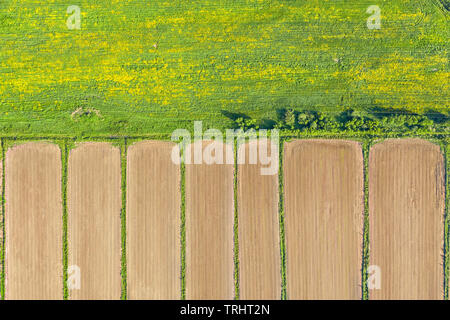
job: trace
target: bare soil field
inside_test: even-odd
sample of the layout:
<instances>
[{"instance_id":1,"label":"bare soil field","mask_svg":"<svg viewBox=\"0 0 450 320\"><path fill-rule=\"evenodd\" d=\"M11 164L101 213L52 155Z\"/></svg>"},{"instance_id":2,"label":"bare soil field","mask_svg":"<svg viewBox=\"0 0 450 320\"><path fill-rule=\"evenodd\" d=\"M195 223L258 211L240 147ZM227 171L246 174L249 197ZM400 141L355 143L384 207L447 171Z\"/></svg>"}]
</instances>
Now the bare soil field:
<instances>
[{"instance_id":1,"label":"bare soil field","mask_svg":"<svg viewBox=\"0 0 450 320\"><path fill-rule=\"evenodd\" d=\"M443 299L443 243L444 235L443 226L445 190L444 185L444 168L443 157L438 146L426 141L415 139L391 139L373 146L370 153L369 172L370 264L378 266L381 271L381 289L369 291L369 299Z\"/></svg>"},{"instance_id":2,"label":"bare soil field","mask_svg":"<svg viewBox=\"0 0 450 320\"><path fill-rule=\"evenodd\" d=\"M278 206L278 175L261 175L261 163L250 165L249 156L250 145L257 145L259 141L253 140L239 148L245 148L245 161L240 161L238 167L238 200L240 283L240 299L261 299L272 300L281 298L280 236Z\"/></svg>"},{"instance_id":3,"label":"bare soil field","mask_svg":"<svg viewBox=\"0 0 450 320\"><path fill-rule=\"evenodd\" d=\"M180 274L181 270L180 233L181 214L180 209L181 196L180 191L180 166L173 163L171 159L171 153L174 143L159 141L146 141L130 146L128 150L127 173L127 287L129 299L180 299L181 293L181 285Z\"/></svg>"},{"instance_id":4,"label":"bare soil field","mask_svg":"<svg viewBox=\"0 0 450 320\"><path fill-rule=\"evenodd\" d=\"M361 146L356 142L341 140L298 140L285 144L284 170L285 192L285 225L287 264L287 299L361 299L361 275L363 232L363 161Z\"/></svg>"},{"instance_id":5,"label":"bare soil field","mask_svg":"<svg viewBox=\"0 0 450 320\"><path fill-rule=\"evenodd\" d=\"M84 143L70 151L68 166L68 187L67 191L68 203L68 230L69 264L79 266L81 273L81 289L70 290L70 299L120 299L121 289L121 171L120 149L106 143Z\"/></svg>"},{"instance_id":6,"label":"bare soil field","mask_svg":"<svg viewBox=\"0 0 450 320\"><path fill-rule=\"evenodd\" d=\"M233 164L186 164L186 299L230 299L234 298L233 225L234 217ZM232 152L232 146L224 146L225 152ZM211 142L204 142L203 147L207 146Z\"/></svg>"},{"instance_id":7,"label":"bare soil field","mask_svg":"<svg viewBox=\"0 0 450 320\"><path fill-rule=\"evenodd\" d=\"M6 282L5 295L6 299L39 299L50 300L63 298L62 231L61 165L61 154L57 145L38 142L40 143L28 143L10 148L6 154L5 172L6 202L5 212L6 254Z\"/></svg>"}]
</instances>

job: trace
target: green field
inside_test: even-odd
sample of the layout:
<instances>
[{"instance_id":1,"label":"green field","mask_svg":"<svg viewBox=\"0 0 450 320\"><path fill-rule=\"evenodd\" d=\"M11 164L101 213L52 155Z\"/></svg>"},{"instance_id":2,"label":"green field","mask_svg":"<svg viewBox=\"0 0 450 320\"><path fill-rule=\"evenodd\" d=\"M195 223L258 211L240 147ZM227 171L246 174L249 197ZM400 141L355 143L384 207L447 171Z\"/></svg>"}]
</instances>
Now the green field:
<instances>
[{"instance_id":1,"label":"green field","mask_svg":"<svg viewBox=\"0 0 450 320\"><path fill-rule=\"evenodd\" d=\"M448 41L450 33L446 0L353 0L302 0L203 0L181 1L107 0L66 2L58 0L5 0L0 3L0 134L5 135L66 135L73 136L159 134L167 134L178 128L192 128L194 120L203 120L205 125L222 129L234 125L228 113L242 113L262 123L277 119L278 109L313 110L335 113L348 109L375 112L405 110L417 113L437 112L445 117L449 116L449 86ZM69 30L65 22L71 14L66 13L68 5L78 5L81 9L81 30ZM381 29L368 30L366 24L369 15L366 10L371 4L381 7Z\"/></svg>"}]
</instances>

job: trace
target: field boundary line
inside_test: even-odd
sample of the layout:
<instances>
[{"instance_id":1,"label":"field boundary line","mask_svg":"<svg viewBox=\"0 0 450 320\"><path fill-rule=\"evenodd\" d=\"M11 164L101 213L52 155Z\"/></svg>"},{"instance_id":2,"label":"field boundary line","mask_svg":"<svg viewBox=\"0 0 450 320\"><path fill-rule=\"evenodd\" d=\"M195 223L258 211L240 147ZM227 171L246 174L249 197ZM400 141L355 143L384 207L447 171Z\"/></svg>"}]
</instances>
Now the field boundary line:
<instances>
[{"instance_id":1,"label":"field boundary line","mask_svg":"<svg viewBox=\"0 0 450 320\"><path fill-rule=\"evenodd\" d=\"M444 237L443 260L443 264L444 280L443 287L444 285L443 300L449 300L449 271L450 257L449 253L450 243L450 237L449 230L450 226L449 207L449 169L450 165L449 152L449 148L448 141L444 141L441 145L441 149L443 154L444 160L444 169L445 167L444 178L445 201L444 206L445 206L444 213Z\"/></svg>"},{"instance_id":2,"label":"field boundary line","mask_svg":"<svg viewBox=\"0 0 450 320\"><path fill-rule=\"evenodd\" d=\"M279 201L278 205L279 213L280 243L281 270L281 300L287 300L286 272L286 252L285 229L285 223L284 200L284 170L283 166L284 154L284 146L286 139L280 136L279 147L279 158L278 181Z\"/></svg>"},{"instance_id":3,"label":"field boundary line","mask_svg":"<svg viewBox=\"0 0 450 320\"><path fill-rule=\"evenodd\" d=\"M180 296L181 300L186 300L186 219L185 210L186 212L185 203L185 172L186 174L184 156L185 158L184 149L183 147L180 151L182 160L180 164L180 195L181 199L180 204L180 217L181 221L180 226L180 243L181 249L180 247L181 258L180 273L181 289Z\"/></svg>"},{"instance_id":4,"label":"field boundary line","mask_svg":"<svg viewBox=\"0 0 450 320\"><path fill-rule=\"evenodd\" d=\"M235 300L240 300L240 272L239 249L239 223L238 194L238 148L240 147L237 142L237 139L233 139L234 151L234 175L233 179L234 195L234 224L233 228L234 234L234 273L235 295ZM245 143L243 146L245 147Z\"/></svg>"},{"instance_id":5,"label":"field boundary line","mask_svg":"<svg viewBox=\"0 0 450 320\"><path fill-rule=\"evenodd\" d=\"M67 198L67 183L68 161L68 146L66 141L62 145L61 155L62 165L61 189L62 197L62 205L63 213L62 211L63 234L63 271L63 299L68 300L69 296L68 283L67 285L68 277L68 221Z\"/></svg>"},{"instance_id":6,"label":"field boundary line","mask_svg":"<svg viewBox=\"0 0 450 320\"><path fill-rule=\"evenodd\" d=\"M5 138L1 138L1 143L0 141L1 147L2 176L1 197L1 224L2 232L0 258L1 271L0 276L0 292L1 300L5 300L5 237L5 179L5 152L6 154L5 145Z\"/></svg>"},{"instance_id":7,"label":"field boundary line","mask_svg":"<svg viewBox=\"0 0 450 320\"><path fill-rule=\"evenodd\" d=\"M128 149L127 141L125 137L121 145L121 199L122 203L121 214L121 300L127 300L127 261L126 242L127 238L126 221L126 200L127 192L126 194L127 182L127 147Z\"/></svg>"},{"instance_id":8,"label":"field boundary line","mask_svg":"<svg viewBox=\"0 0 450 320\"><path fill-rule=\"evenodd\" d=\"M422 133L398 132L370 133L365 133L357 132L353 133L347 132L327 132L307 133L303 132L297 133L287 132L280 129L279 136L287 140L292 139L341 139L362 141L376 139L399 138L416 138L429 140L432 139L448 139L450 134L445 132L426 132ZM119 143L123 139L140 141L143 140L154 140L171 141L171 133L147 133L149 134L125 135L94 135L84 136L61 134L35 135L18 134L6 135L0 135L0 139L15 141L30 141L45 140L49 141L62 140L71 140L74 142L94 142L98 141L109 142L115 141ZM192 135L193 131L188 130Z\"/></svg>"},{"instance_id":9,"label":"field boundary line","mask_svg":"<svg viewBox=\"0 0 450 320\"><path fill-rule=\"evenodd\" d=\"M362 257L361 276L361 300L369 300L368 279L368 269L370 257L370 252L369 213L369 159L370 149L372 145L373 141L369 140L363 142L363 178L364 180L363 191L364 202L363 221Z\"/></svg>"},{"instance_id":10,"label":"field boundary line","mask_svg":"<svg viewBox=\"0 0 450 320\"><path fill-rule=\"evenodd\" d=\"M308 138L329 138L344 139L348 138L359 139L397 138L417 138L428 139L426 138L436 139L445 138L450 136L450 134L446 132L413 132L395 132L395 131L379 133L368 132L346 132L342 131L338 132L320 132L312 133L304 132L294 133L280 129L280 137L301 139ZM126 135L128 134L118 135L107 134L101 135L90 135L86 136L62 134L32 135L34 134L0 134L0 138L12 140L45 140L68 139L80 142L87 141L98 140L102 141L109 140L120 140L126 138L129 140L144 140L148 139L161 140L171 140L171 133L149 133L147 134ZM188 130L191 135L194 131Z\"/></svg>"}]
</instances>

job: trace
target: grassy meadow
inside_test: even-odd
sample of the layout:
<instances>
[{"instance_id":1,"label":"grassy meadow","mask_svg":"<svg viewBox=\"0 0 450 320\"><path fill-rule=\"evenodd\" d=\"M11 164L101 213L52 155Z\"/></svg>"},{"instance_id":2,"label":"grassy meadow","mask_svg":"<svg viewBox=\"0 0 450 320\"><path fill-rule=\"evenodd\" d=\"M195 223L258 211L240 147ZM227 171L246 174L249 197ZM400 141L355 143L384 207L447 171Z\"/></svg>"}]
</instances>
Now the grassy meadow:
<instances>
[{"instance_id":1,"label":"grassy meadow","mask_svg":"<svg viewBox=\"0 0 450 320\"><path fill-rule=\"evenodd\" d=\"M4 135L104 135L167 134L178 128L192 128L194 120L204 120L204 127L226 128L233 124L229 113L242 113L263 123L277 118L277 110L285 108L318 110L337 113L349 108L361 111L388 110L405 110L417 113L436 112L449 116L449 86L448 41L450 32L446 0L353 0L220 0L165 1L123 0L71 1L5 0L0 3L0 133ZM81 29L69 30L66 23L70 15L66 10L72 4L81 8ZM370 15L366 10L372 4L381 8L381 29L368 29L366 22Z\"/></svg>"}]
</instances>

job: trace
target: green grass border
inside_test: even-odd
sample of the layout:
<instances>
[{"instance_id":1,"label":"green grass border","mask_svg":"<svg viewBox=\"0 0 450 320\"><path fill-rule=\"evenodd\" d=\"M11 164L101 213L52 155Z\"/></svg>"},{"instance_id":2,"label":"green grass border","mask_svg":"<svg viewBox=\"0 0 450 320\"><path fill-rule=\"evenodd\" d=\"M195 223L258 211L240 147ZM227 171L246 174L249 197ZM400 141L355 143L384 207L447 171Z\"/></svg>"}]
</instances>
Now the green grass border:
<instances>
[{"instance_id":1,"label":"green grass border","mask_svg":"<svg viewBox=\"0 0 450 320\"><path fill-rule=\"evenodd\" d=\"M370 149L374 141L370 140L362 143L363 161L363 178L364 182L363 191L364 195L363 228L362 251L361 282L361 300L369 300L368 279L368 270L370 259L370 238L369 227L370 229L369 220L369 159Z\"/></svg>"},{"instance_id":2,"label":"green grass border","mask_svg":"<svg viewBox=\"0 0 450 320\"><path fill-rule=\"evenodd\" d=\"M450 204L449 187L450 161L449 144L447 140L444 140L441 145L441 149L444 157L445 175L445 200L444 223L444 241L443 256L444 280L443 284L444 288L444 300L449 300L449 281L450 283L449 275L450 253L449 255L450 243L450 237L449 230L450 226L449 207Z\"/></svg>"},{"instance_id":3,"label":"green grass border","mask_svg":"<svg viewBox=\"0 0 450 320\"><path fill-rule=\"evenodd\" d=\"M5 140L4 138L1 138L0 145L1 143L1 152L2 170L2 174L1 181L2 179L1 194L1 217L0 226L2 230L2 238L0 239L1 243L0 254L0 263L1 267L0 278L0 292L1 300L5 300L5 156L6 150L4 146Z\"/></svg>"},{"instance_id":4,"label":"green grass border","mask_svg":"<svg viewBox=\"0 0 450 320\"><path fill-rule=\"evenodd\" d=\"M68 215L67 194L68 172L69 157L71 150L76 147L74 139L65 139L59 142L57 140L52 142L59 145L61 151L62 165L61 187L62 197L62 205L63 241L63 300L69 300L70 296L70 292L68 286L68 278L69 256L68 231Z\"/></svg>"},{"instance_id":5,"label":"green grass border","mask_svg":"<svg viewBox=\"0 0 450 320\"><path fill-rule=\"evenodd\" d=\"M62 177L61 175L62 183L61 187L62 209L63 239L62 238L63 244L63 299L68 301L69 295L69 291L67 282L68 278L68 220L67 197L67 186L68 158L69 152L67 142L63 142L63 147L61 151L62 171Z\"/></svg>"},{"instance_id":6,"label":"green grass border","mask_svg":"<svg viewBox=\"0 0 450 320\"><path fill-rule=\"evenodd\" d=\"M184 161L184 150L180 150L182 160L180 164L180 195L181 199L180 206L180 228L181 262L180 270L181 292L181 300L186 300L186 216L185 197L186 199L185 190L185 183L186 169Z\"/></svg>"},{"instance_id":7,"label":"green grass border","mask_svg":"<svg viewBox=\"0 0 450 320\"><path fill-rule=\"evenodd\" d=\"M127 252L126 245L127 241L126 218L126 199L127 195L126 191L127 185L127 153L128 147L127 142L127 138L125 138L120 142L121 160L121 199L122 203L121 214L121 274L121 300L127 300Z\"/></svg>"},{"instance_id":8,"label":"green grass border","mask_svg":"<svg viewBox=\"0 0 450 320\"><path fill-rule=\"evenodd\" d=\"M287 140L280 136L279 145L279 158L278 181L278 186L279 200L278 204L279 218L280 240L280 244L281 271L281 300L288 300L287 291L286 266L286 250L285 227L285 223L284 200L284 169L283 165L284 161L284 145Z\"/></svg>"},{"instance_id":9,"label":"green grass border","mask_svg":"<svg viewBox=\"0 0 450 320\"><path fill-rule=\"evenodd\" d=\"M287 139L292 138L300 139L311 138L325 138L330 139L334 138L347 139L355 139L359 140L372 139L403 138L435 139L440 140L450 137L450 133L442 132L394 132L394 131L379 133L342 131L338 132L327 132L323 131L311 132L294 132L287 130L279 130L279 136ZM8 140L23 140L27 141L36 140L70 140L78 142L92 141L94 140L108 142L126 139L139 141L144 140L162 140L171 141L171 133L164 134L158 133L154 134L126 135L120 135L102 134L82 136L77 135L57 134L38 135L30 134L0 134L0 137ZM193 130L185 129L191 134L191 138L195 136ZM226 128L221 131L225 132Z\"/></svg>"},{"instance_id":10,"label":"green grass border","mask_svg":"<svg viewBox=\"0 0 450 320\"><path fill-rule=\"evenodd\" d=\"M234 208L234 223L233 227L234 241L234 274L235 296L235 300L240 300L240 271L239 248L239 219L238 196L238 148L239 148L238 144L237 139L233 138L234 170L233 176Z\"/></svg>"}]
</instances>

